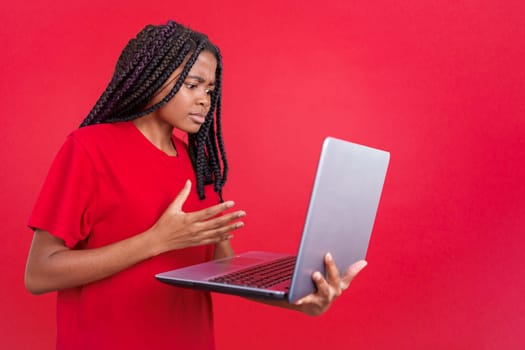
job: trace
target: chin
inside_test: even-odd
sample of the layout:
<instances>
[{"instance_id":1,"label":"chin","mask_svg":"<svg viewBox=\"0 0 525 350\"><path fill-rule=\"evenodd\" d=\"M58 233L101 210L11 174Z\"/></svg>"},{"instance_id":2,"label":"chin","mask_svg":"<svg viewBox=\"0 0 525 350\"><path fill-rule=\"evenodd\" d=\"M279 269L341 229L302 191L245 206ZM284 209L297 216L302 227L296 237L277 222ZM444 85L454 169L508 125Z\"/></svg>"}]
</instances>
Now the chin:
<instances>
[{"instance_id":1,"label":"chin","mask_svg":"<svg viewBox=\"0 0 525 350\"><path fill-rule=\"evenodd\" d=\"M194 134L198 133L201 127L201 125L197 125L190 127L180 128L178 129L189 134Z\"/></svg>"}]
</instances>

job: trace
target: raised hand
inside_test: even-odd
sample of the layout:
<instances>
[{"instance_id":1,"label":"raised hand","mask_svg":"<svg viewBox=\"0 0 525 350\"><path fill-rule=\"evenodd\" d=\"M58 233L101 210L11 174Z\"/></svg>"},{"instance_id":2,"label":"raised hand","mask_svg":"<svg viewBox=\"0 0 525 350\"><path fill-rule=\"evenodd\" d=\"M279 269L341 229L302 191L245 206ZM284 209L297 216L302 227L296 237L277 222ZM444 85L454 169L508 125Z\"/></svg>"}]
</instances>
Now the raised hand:
<instances>
[{"instance_id":1,"label":"raised hand","mask_svg":"<svg viewBox=\"0 0 525 350\"><path fill-rule=\"evenodd\" d=\"M201 245L218 243L232 238L232 231L244 226L243 222L237 220L246 215L244 211L237 211L216 217L220 214L234 206L234 202L229 201L200 210L195 212L185 213L182 208L189 195L191 188L191 183L188 179L186 184L174 200L149 231L154 238L156 248L155 251L158 254L172 250Z\"/></svg>"}]
</instances>

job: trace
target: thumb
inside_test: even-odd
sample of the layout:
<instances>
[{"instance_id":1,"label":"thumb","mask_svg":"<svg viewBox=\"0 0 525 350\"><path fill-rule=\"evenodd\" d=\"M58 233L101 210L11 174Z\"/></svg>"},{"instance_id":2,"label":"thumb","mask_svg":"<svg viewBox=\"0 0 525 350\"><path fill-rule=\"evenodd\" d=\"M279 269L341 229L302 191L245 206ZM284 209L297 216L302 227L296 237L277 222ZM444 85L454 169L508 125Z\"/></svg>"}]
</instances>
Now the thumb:
<instances>
[{"instance_id":1,"label":"thumb","mask_svg":"<svg viewBox=\"0 0 525 350\"><path fill-rule=\"evenodd\" d=\"M168 211L174 214L183 213L182 208L190 193L191 187L191 181L188 179L185 183L184 187L182 189L178 194L175 199L170 205L167 210Z\"/></svg>"},{"instance_id":2,"label":"thumb","mask_svg":"<svg viewBox=\"0 0 525 350\"><path fill-rule=\"evenodd\" d=\"M366 267L368 263L364 260L359 260L353 264L346 270L344 275L342 279L343 284L345 284L344 288L342 289L346 289L350 283L357 275L361 271Z\"/></svg>"}]
</instances>

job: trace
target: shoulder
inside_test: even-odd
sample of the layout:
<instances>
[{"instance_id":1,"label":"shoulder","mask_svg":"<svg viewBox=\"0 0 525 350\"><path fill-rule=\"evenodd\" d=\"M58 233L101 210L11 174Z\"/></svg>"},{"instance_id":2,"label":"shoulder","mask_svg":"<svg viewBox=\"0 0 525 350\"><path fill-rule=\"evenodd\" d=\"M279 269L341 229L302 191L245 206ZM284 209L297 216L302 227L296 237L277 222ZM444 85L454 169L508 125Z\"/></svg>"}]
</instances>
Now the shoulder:
<instances>
[{"instance_id":1,"label":"shoulder","mask_svg":"<svg viewBox=\"0 0 525 350\"><path fill-rule=\"evenodd\" d=\"M132 136L129 123L122 122L117 123L97 124L84 127L75 130L68 135L65 143L65 147L75 150L75 153L83 153L93 160L101 158L105 158L111 155L118 155L126 152L129 141Z\"/></svg>"},{"instance_id":2,"label":"shoulder","mask_svg":"<svg viewBox=\"0 0 525 350\"><path fill-rule=\"evenodd\" d=\"M130 128L129 123L125 122L120 122L116 123L112 123L100 124L92 125L80 128L70 133L69 138L76 140L82 144L86 143L88 144L94 142L103 142L107 140L114 140L120 136L128 133Z\"/></svg>"},{"instance_id":3,"label":"shoulder","mask_svg":"<svg viewBox=\"0 0 525 350\"><path fill-rule=\"evenodd\" d=\"M122 148L129 144L130 139L133 139L133 128L130 122L118 122L114 123L98 124L80 128L70 133L68 137L68 141L78 144L88 152L94 151L115 150Z\"/></svg>"}]
</instances>

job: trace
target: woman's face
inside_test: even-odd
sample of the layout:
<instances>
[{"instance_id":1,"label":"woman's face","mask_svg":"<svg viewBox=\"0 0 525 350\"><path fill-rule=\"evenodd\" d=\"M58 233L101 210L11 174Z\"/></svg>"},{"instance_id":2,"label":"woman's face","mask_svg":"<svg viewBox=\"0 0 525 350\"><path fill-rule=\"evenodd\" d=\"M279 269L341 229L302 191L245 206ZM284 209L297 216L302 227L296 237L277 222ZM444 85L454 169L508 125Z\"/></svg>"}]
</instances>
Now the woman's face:
<instances>
[{"instance_id":1,"label":"woman's face","mask_svg":"<svg viewBox=\"0 0 525 350\"><path fill-rule=\"evenodd\" d=\"M162 107L152 113L153 117L182 131L190 133L196 133L204 122L211 105L211 94L215 87L215 74L217 66L217 61L214 55L207 51L203 51L199 55L184 82L178 92ZM169 93L176 83L186 61L181 66L174 71L166 83L152 100L149 105L159 102L163 98Z\"/></svg>"}]
</instances>

